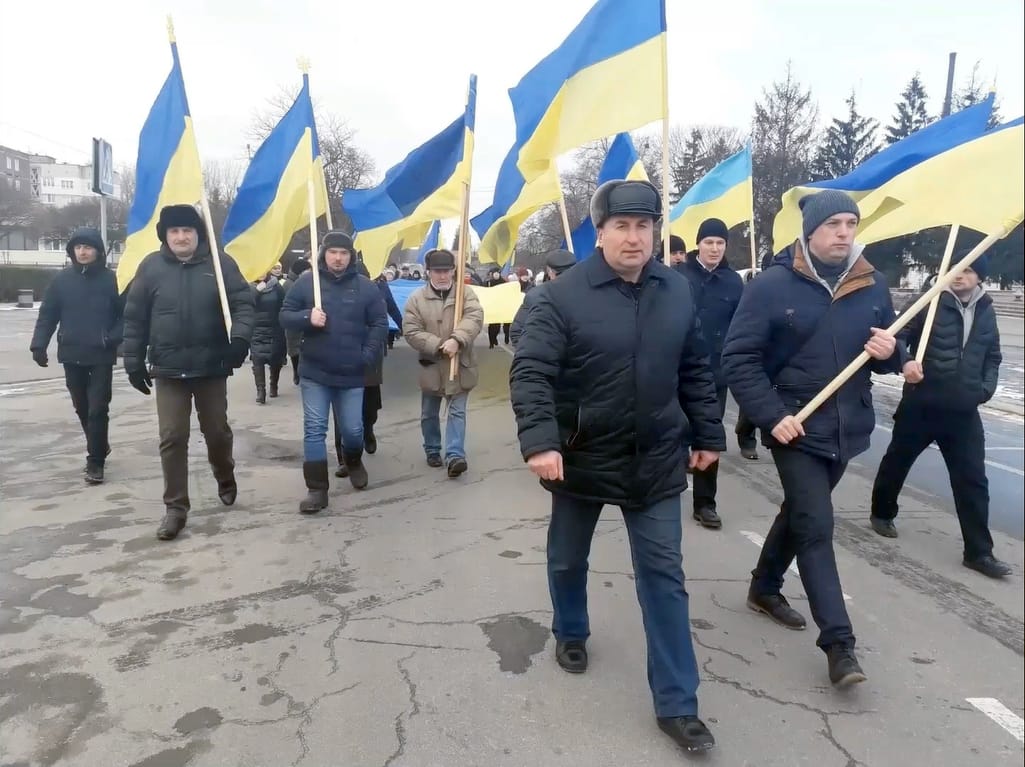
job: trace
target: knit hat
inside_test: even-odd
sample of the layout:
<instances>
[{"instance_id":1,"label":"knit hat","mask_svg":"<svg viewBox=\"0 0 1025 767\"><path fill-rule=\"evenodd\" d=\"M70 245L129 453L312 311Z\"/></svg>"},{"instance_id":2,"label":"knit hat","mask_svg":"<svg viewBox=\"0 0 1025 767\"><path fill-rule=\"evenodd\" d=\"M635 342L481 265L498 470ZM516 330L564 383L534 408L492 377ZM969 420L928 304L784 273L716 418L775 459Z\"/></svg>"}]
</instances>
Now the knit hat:
<instances>
[{"instance_id":1,"label":"knit hat","mask_svg":"<svg viewBox=\"0 0 1025 767\"><path fill-rule=\"evenodd\" d=\"M333 230L325 233L320 246L319 253L321 259L328 249L337 248L341 248L347 250L351 254L355 255L355 251L353 241L350 235L343 231L337 230Z\"/></svg>"},{"instance_id":2,"label":"knit hat","mask_svg":"<svg viewBox=\"0 0 1025 767\"><path fill-rule=\"evenodd\" d=\"M454 254L450 251L445 249L434 249L425 254L424 261L426 269L431 270L451 270L456 268L456 263Z\"/></svg>"},{"instance_id":3,"label":"knit hat","mask_svg":"<svg viewBox=\"0 0 1025 767\"><path fill-rule=\"evenodd\" d=\"M649 216L655 219L661 218L662 214L661 198L654 186L645 181L610 180L598 187L590 201L590 214L593 226L598 229L609 217L616 215L632 215Z\"/></svg>"},{"instance_id":4,"label":"knit hat","mask_svg":"<svg viewBox=\"0 0 1025 767\"><path fill-rule=\"evenodd\" d=\"M206 241L206 232L203 220L199 213L194 206L186 204L164 206L161 210L157 225L157 232L160 242L166 244L166 233L168 228L191 228L196 230L200 242Z\"/></svg>"},{"instance_id":5,"label":"knit hat","mask_svg":"<svg viewBox=\"0 0 1025 767\"><path fill-rule=\"evenodd\" d=\"M973 270L978 277L980 282L984 282L988 277L990 269L989 257L986 253L977 258L969 268ZM957 253L951 262L955 264L968 255L970 249L966 248Z\"/></svg>"},{"instance_id":6,"label":"knit hat","mask_svg":"<svg viewBox=\"0 0 1025 767\"><path fill-rule=\"evenodd\" d=\"M105 249L100 231L90 227L83 227L75 230L66 247L66 250L69 257L74 258L74 249L75 245L80 244L86 245L94 248L97 252L97 261L105 261Z\"/></svg>"},{"instance_id":7,"label":"knit hat","mask_svg":"<svg viewBox=\"0 0 1025 767\"><path fill-rule=\"evenodd\" d=\"M860 211L855 201L846 193L839 190L827 189L799 199L799 206L802 213L804 239L807 240L818 227L832 216L842 213L848 213L857 216L860 220Z\"/></svg>"},{"instance_id":8,"label":"knit hat","mask_svg":"<svg viewBox=\"0 0 1025 767\"><path fill-rule=\"evenodd\" d=\"M710 218L705 220L700 224L697 235L697 242L699 243L709 237L718 237L728 242L729 229L722 220L715 218Z\"/></svg>"},{"instance_id":9,"label":"knit hat","mask_svg":"<svg viewBox=\"0 0 1025 767\"><path fill-rule=\"evenodd\" d=\"M684 239L676 235L670 235L670 253L682 252L686 253L686 245Z\"/></svg>"}]
</instances>

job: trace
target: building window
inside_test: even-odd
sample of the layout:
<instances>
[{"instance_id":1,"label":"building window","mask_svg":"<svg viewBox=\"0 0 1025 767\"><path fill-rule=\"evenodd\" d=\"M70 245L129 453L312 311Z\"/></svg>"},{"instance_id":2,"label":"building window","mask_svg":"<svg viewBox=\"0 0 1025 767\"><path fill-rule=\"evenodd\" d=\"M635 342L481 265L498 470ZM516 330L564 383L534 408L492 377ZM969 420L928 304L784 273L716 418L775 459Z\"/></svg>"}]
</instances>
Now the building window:
<instances>
[{"instance_id":1,"label":"building window","mask_svg":"<svg viewBox=\"0 0 1025 767\"><path fill-rule=\"evenodd\" d=\"M54 184L53 178L48 176L44 178L43 185L47 187L52 187Z\"/></svg>"},{"instance_id":2,"label":"building window","mask_svg":"<svg viewBox=\"0 0 1025 767\"><path fill-rule=\"evenodd\" d=\"M5 157L6 161L6 168L9 170L13 169L12 168L12 159L9 155Z\"/></svg>"},{"instance_id":3,"label":"building window","mask_svg":"<svg viewBox=\"0 0 1025 767\"><path fill-rule=\"evenodd\" d=\"M20 172L20 159L18 158L14 158L14 169L16 172Z\"/></svg>"},{"instance_id":4,"label":"building window","mask_svg":"<svg viewBox=\"0 0 1025 767\"><path fill-rule=\"evenodd\" d=\"M54 201L54 195L50 194L45 194L47 195L44 195L45 202L49 203L53 203Z\"/></svg>"},{"instance_id":5,"label":"building window","mask_svg":"<svg viewBox=\"0 0 1025 767\"><path fill-rule=\"evenodd\" d=\"M65 180L61 180L61 189L74 189L74 184L73 180L69 180L63 179Z\"/></svg>"},{"instance_id":6,"label":"building window","mask_svg":"<svg viewBox=\"0 0 1025 767\"><path fill-rule=\"evenodd\" d=\"M20 192L21 190L21 180L17 178L15 179L14 180L14 188L15 190Z\"/></svg>"}]
</instances>

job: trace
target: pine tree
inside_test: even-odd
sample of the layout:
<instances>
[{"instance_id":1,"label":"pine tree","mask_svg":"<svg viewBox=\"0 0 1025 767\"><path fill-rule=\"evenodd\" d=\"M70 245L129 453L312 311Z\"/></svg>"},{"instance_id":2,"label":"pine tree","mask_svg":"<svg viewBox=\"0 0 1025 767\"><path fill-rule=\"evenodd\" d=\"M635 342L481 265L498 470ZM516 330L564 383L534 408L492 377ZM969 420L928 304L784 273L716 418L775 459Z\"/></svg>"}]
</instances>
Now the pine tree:
<instances>
[{"instance_id":1,"label":"pine tree","mask_svg":"<svg viewBox=\"0 0 1025 767\"><path fill-rule=\"evenodd\" d=\"M995 86L988 86L983 83L979 74L980 62L975 62L968 82L958 91L953 94L952 107L952 112L956 112L979 103L988 97L991 92L995 92ZM1002 120L999 109L999 101L994 97L992 112L986 126L991 128L1000 124Z\"/></svg>"},{"instance_id":2,"label":"pine tree","mask_svg":"<svg viewBox=\"0 0 1025 767\"><path fill-rule=\"evenodd\" d=\"M884 139L887 145L892 145L916 132L932 122L927 110L927 95L920 78L920 74L916 72L902 93L901 100L896 104L897 112L894 116L892 124L885 129L886 133Z\"/></svg>"},{"instance_id":3,"label":"pine tree","mask_svg":"<svg viewBox=\"0 0 1025 767\"><path fill-rule=\"evenodd\" d=\"M817 151L813 165L813 172L816 180L832 179L847 174L877 152L879 148L876 137L878 123L875 119L863 116L857 110L855 95L853 91L846 101L849 110L846 120L833 119L832 124L827 130L824 140Z\"/></svg>"}]
</instances>

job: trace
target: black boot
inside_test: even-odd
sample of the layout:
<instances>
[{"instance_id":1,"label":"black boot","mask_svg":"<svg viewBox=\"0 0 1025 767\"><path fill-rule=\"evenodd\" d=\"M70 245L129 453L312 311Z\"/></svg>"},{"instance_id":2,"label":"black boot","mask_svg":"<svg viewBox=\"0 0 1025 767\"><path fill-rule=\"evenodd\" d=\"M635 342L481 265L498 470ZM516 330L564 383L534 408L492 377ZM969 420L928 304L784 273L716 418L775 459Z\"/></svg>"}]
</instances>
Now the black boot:
<instances>
[{"instance_id":1,"label":"black boot","mask_svg":"<svg viewBox=\"0 0 1025 767\"><path fill-rule=\"evenodd\" d=\"M679 717L672 717L658 718L658 727L681 747L689 752L698 752L711 750L715 745L715 740L712 734L701 720L695 716L683 716Z\"/></svg>"},{"instance_id":2,"label":"black boot","mask_svg":"<svg viewBox=\"0 0 1025 767\"><path fill-rule=\"evenodd\" d=\"M299 385L300 381L299 372L299 355L295 355L290 357L291 362L292 366L293 376L293 381L294 385Z\"/></svg>"},{"instance_id":3,"label":"black boot","mask_svg":"<svg viewBox=\"0 0 1025 767\"><path fill-rule=\"evenodd\" d=\"M301 501L299 509L302 514L313 514L328 507L328 491L329 487L328 464L325 459L324 461L308 461L303 463L303 474L308 490L306 498Z\"/></svg>"},{"instance_id":4,"label":"black boot","mask_svg":"<svg viewBox=\"0 0 1025 767\"><path fill-rule=\"evenodd\" d=\"M269 394L270 398L277 398L279 395L279 382L281 370L281 365L273 364L270 367Z\"/></svg>"},{"instance_id":5,"label":"black boot","mask_svg":"<svg viewBox=\"0 0 1025 767\"><path fill-rule=\"evenodd\" d=\"M853 648L842 644L833 644L826 649L827 654L828 672L831 683L837 687L844 687L863 682L867 679L856 658Z\"/></svg>"},{"instance_id":6,"label":"black boot","mask_svg":"<svg viewBox=\"0 0 1025 767\"><path fill-rule=\"evenodd\" d=\"M187 516L186 512L168 509L157 531L157 539L165 541L172 540L176 538L180 532L186 525Z\"/></svg>"},{"instance_id":7,"label":"black boot","mask_svg":"<svg viewBox=\"0 0 1025 767\"><path fill-rule=\"evenodd\" d=\"M227 480L218 483L218 496L223 505L228 506L232 506L237 499L238 487L234 475Z\"/></svg>"},{"instance_id":8,"label":"black boot","mask_svg":"<svg viewBox=\"0 0 1025 767\"><path fill-rule=\"evenodd\" d=\"M102 484L104 481L104 469L103 465L90 462L87 462L85 473L85 481L87 484L94 485Z\"/></svg>"},{"instance_id":9,"label":"black boot","mask_svg":"<svg viewBox=\"0 0 1025 767\"><path fill-rule=\"evenodd\" d=\"M376 453L378 445L377 444L377 440L373 430L373 426L364 425L364 449L367 454L372 454Z\"/></svg>"},{"instance_id":10,"label":"black boot","mask_svg":"<svg viewBox=\"0 0 1025 767\"><path fill-rule=\"evenodd\" d=\"M266 404L266 368L264 364L253 363L253 370L256 388L256 400L257 404Z\"/></svg>"},{"instance_id":11,"label":"black boot","mask_svg":"<svg viewBox=\"0 0 1025 767\"><path fill-rule=\"evenodd\" d=\"M362 462L362 451L355 451L351 452L345 451L343 455L344 466L347 468L350 481L354 488L361 490L366 488L369 480L367 472Z\"/></svg>"},{"instance_id":12,"label":"black boot","mask_svg":"<svg viewBox=\"0 0 1025 767\"><path fill-rule=\"evenodd\" d=\"M715 508L711 506L704 506L694 510L693 514L693 518L701 524L705 529L722 529L722 522Z\"/></svg>"}]
</instances>

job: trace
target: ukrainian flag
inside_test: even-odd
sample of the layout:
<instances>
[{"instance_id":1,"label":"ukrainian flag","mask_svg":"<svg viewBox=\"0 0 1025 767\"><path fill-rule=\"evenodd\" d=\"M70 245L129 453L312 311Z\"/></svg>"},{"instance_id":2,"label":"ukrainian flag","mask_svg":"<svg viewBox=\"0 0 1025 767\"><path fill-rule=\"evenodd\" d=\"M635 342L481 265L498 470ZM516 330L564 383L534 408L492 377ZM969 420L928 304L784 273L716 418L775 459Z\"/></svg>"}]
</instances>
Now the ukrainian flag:
<instances>
[{"instance_id":1,"label":"ukrainian flag","mask_svg":"<svg viewBox=\"0 0 1025 767\"><path fill-rule=\"evenodd\" d=\"M440 239L440 221L435 220L431 225L423 241L417 256L417 263L421 264L425 264L425 257L427 253L439 247Z\"/></svg>"},{"instance_id":2,"label":"ukrainian flag","mask_svg":"<svg viewBox=\"0 0 1025 767\"><path fill-rule=\"evenodd\" d=\"M866 230L871 222L893 214L885 209L887 201L896 201L898 205L907 201L900 198L874 196L870 202L876 207L862 206L860 202L892 179L917 165L946 151L983 135L992 110L994 97L992 93L987 99L928 126L879 152L845 176L790 189L782 196L782 208L774 220L773 235L773 250L779 251L797 239L801 232L801 216L798 201L808 194L823 189L838 189L846 192L859 202L862 214L862 228ZM862 242L860 231L857 239Z\"/></svg>"},{"instance_id":3,"label":"ukrainian flag","mask_svg":"<svg viewBox=\"0 0 1025 767\"><path fill-rule=\"evenodd\" d=\"M397 244L422 243L431 221L462 216L464 186L470 184L474 136L476 96L476 75L471 75L465 112L440 133L413 151L400 163L389 170L381 184L371 189L345 190L343 205L357 232L355 246L364 253L366 265L371 274L379 274L392 248Z\"/></svg>"},{"instance_id":4,"label":"ukrainian flag","mask_svg":"<svg viewBox=\"0 0 1025 767\"><path fill-rule=\"evenodd\" d=\"M692 247L696 246L697 233L701 223L708 218L717 218L722 220L728 228L752 219L753 211L752 159L750 144L737 153L722 161L695 183L672 208L670 214L670 232L680 237Z\"/></svg>"},{"instance_id":5,"label":"ukrainian flag","mask_svg":"<svg viewBox=\"0 0 1025 767\"><path fill-rule=\"evenodd\" d=\"M597 178L597 187L610 180L624 179L649 181L647 173L637 153L629 133L623 132L617 135L610 146ZM591 255L596 247L597 233L589 215L585 215L582 221L572 233L571 237L573 249L578 261L585 259Z\"/></svg>"},{"instance_id":6,"label":"ukrainian flag","mask_svg":"<svg viewBox=\"0 0 1025 767\"><path fill-rule=\"evenodd\" d=\"M928 159L901 173L872 193L863 203L870 208L876 204L876 198L886 195L902 200L905 204L859 231L858 240L867 244L933 227L956 223L986 234L998 231L1011 219L1025 208L1025 120L1019 118L985 133L982 137L966 142Z\"/></svg>"},{"instance_id":7,"label":"ukrainian flag","mask_svg":"<svg viewBox=\"0 0 1025 767\"><path fill-rule=\"evenodd\" d=\"M137 158L135 194L128 217L125 250L117 265L117 278L119 289L125 291L143 258L160 247L156 226L162 207L175 204L197 204L202 197L203 179L176 42L171 38L172 68L151 108L140 134Z\"/></svg>"},{"instance_id":8,"label":"ukrainian flag","mask_svg":"<svg viewBox=\"0 0 1025 767\"><path fill-rule=\"evenodd\" d=\"M559 47L533 68L510 92L516 127L516 144L519 148L518 166L527 182L535 179L553 164L559 154L597 139L639 127L667 116L665 0L599 0Z\"/></svg>"},{"instance_id":9,"label":"ukrainian flag","mask_svg":"<svg viewBox=\"0 0 1025 767\"><path fill-rule=\"evenodd\" d=\"M246 279L252 281L263 277L280 258L296 231L309 225L308 180L313 177L316 200L316 215L325 214L327 207L327 196L310 92L308 75L304 74L301 89L295 101L253 156L225 222L223 233L224 248L235 260Z\"/></svg>"},{"instance_id":10,"label":"ukrainian flag","mask_svg":"<svg viewBox=\"0 0 1025 767\"><path fill-rule=\"evenodd\" d=\"M518 146L514 146L506 156L499 171L492 205L469 221L481 240L478 252L480 261L502 264L510 262L518 237L518 231L523 222L544 205L560 199L561 191L558 175L554 167L530 183L526 182L517 166Z\"/></svg>"}]
</instances>

